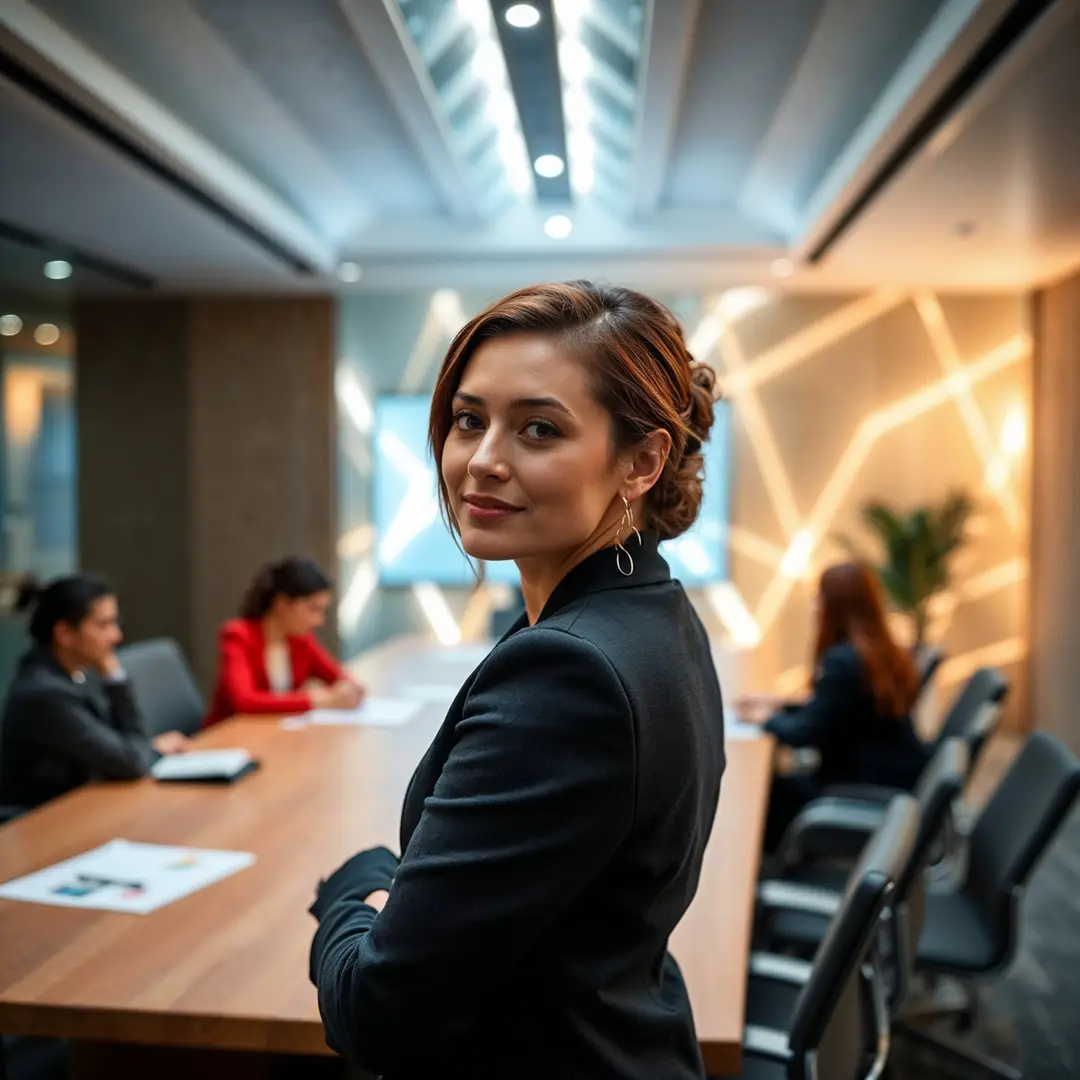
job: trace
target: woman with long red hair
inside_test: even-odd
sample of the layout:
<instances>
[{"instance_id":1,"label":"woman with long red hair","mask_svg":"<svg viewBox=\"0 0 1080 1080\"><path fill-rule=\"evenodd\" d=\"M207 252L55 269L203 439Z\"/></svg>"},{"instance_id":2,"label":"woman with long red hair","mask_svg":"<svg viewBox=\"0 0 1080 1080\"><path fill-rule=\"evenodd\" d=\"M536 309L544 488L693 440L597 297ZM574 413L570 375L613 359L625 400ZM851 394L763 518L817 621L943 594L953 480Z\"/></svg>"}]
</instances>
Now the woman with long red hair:
<instances>
[{"instance_id":1,"label":"woman with long red hair","mask_svg":"<svg viewBox=\"0 0 1080 1080\"><path fill-rule=\"evenodd\" d=\"M816 606L817 620L810 698L798 708L785 707L779 699L759 695L742 699L740 709L744 720L761 723L783 746L817 749L821 764L813 775L777 776L774 781L766 833L766 850L775 850L787 826L807 802L819 796L827 786L837 783L871 783L911 789L923 768L929 754L915 732L910 715L920 684L911 654L894 641L887 624L880 586L872 570L858 562L830 566L821 576Z\"/></svg>"}]
</instances>

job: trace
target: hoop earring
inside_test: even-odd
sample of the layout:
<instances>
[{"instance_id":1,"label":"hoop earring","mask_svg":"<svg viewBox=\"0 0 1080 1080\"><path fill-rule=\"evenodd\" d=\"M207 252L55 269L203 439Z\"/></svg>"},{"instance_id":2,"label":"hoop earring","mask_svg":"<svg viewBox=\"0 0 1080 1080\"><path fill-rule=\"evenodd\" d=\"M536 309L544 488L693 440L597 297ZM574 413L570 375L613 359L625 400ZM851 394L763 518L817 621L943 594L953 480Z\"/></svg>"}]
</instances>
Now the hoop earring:
<instances>
[{"instance_id":1,"label":"hoop earring","mask_svg":"<svg viewBox=\"0 0 1080 1080\"><path fill-rule=\"evenodd\" d=\"M627 499L623 495L624 513L616 544L616 562L618 571L624 576L631 576L634 571L634 564L632 556L621 541L624 528L637 536L639 547L642 543L641 535L635 526L632 509ZM623 563L624 556L629 565L629 569L625 569Z\"/></svg>"}]
</instances>

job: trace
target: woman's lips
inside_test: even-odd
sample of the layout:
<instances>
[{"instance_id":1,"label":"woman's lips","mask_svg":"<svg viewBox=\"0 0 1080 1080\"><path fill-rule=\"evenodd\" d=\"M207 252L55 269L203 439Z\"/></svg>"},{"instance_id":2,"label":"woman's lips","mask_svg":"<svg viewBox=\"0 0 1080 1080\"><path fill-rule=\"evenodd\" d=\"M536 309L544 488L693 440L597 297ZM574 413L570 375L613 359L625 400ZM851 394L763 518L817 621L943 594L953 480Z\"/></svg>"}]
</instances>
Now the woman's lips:
<instances>
[{"instance_id":1,"label":"woman's lips","mask_svg":"<svg viewBox=\"0 0 1080 1080\"><path fill-rule=\"evenodd\" d=\"M465 509L470 518L477 521L492 522L503 521L521 512L521 508L513 506L498 499L474 496L465 496Z\"/></svg>"}]
</instances>

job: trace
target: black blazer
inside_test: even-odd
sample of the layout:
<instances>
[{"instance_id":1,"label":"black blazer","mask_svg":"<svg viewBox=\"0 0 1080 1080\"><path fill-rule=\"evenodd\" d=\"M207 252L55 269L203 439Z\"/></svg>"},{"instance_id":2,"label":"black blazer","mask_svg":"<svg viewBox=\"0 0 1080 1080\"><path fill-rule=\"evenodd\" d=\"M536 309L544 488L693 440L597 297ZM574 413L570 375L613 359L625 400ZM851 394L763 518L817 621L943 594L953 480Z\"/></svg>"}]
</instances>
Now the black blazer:
<instances>
[{"instance_id":1,"label":"black blazer","mask_svg":"<svg viewBox=\"0 0 1080 1080\"><path fill-rule=\"evenodd\" d=\"M0 728L0 803L17 806L36 806L92 780L125 780L141 777L159 756L153 749L128 680L105 681L90 671L78 683L62 669L48 650L34 647L22 658L8 695Z\"/></svg>"},{"instance_id":2,"label":"black blazer","mask_svg":"<svg viewBox=\"0 0 1080 1080\"><path fill-rule=\"evenodd\" d=\"M404 803L401 833L404 854L384 910L378 916L357 897L339 900L325 913L313 944L312 967L329 1046L389 1080L617 1080L685 1080L704 1076L688 996L666 942L696 892L704 849L714 820L724 762L722 701L707 637L681 585L673 580L652 536L632 545L633 576L620 575L612 548L598 552L572 570L556 589L534 626L521 617L464 685L414 776Z\"/></svg>"},{"instance_id":3,"label":"black blazer","mask_svg":"<svg viewBox=\"0 0 1080 1080\"><path fill-rule=\"evenodd\" d=\"M800 708L776 713L765 726L780 742L793 747L812 747L818 750L821 760L816 776L823 786L833 783L862 783L881 784L909 789L913 787L929 756L929 751L917 736L909 716L900 717L884 716L878 713L860 655L851 643L832 646L823 654L810 700Z\"/></svg>"}]
</instances>

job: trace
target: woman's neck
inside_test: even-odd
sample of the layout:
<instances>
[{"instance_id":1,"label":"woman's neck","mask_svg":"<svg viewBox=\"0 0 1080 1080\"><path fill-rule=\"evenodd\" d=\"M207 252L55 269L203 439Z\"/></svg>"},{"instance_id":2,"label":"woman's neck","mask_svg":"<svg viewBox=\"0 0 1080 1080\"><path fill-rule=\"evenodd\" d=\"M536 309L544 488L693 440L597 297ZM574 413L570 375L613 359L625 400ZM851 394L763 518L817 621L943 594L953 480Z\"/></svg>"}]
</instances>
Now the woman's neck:
<instances>
[{"instance_id":1,"label":"woman's neck","mask_svg":"<svg viewBox=\"0 0 1080 1080\"><path fill-rule=\"evenodd\" d=\"M535 624L555 589L571 570L597 552L613 546L620 539L619 528L621 518L613 522L603 522L594 535L582 545L553 559L541 558L517 560L521 581L521 588L530 625Z\"/></svg>"},{"instance_id":2,"label":"woman's neck","mask_svg":"<svg viewBox=\"0 0 1080 1080\"><path fill-rule=\"evenodd\" d=\"M271 646L285 644L287 640L287 635L284 629L276 618L272 615L268 614L261 619L261 627L265 643Z\"/></svg>"}]
</instances>

